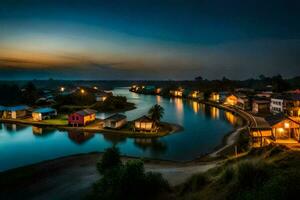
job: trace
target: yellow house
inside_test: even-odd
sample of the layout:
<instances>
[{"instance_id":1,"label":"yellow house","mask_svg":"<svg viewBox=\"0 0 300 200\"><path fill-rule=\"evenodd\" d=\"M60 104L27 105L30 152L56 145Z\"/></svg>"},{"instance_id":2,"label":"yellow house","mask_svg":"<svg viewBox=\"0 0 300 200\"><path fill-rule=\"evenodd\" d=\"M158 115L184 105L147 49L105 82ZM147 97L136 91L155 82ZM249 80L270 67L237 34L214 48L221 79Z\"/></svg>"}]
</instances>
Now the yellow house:
<instances>
[{"instance_id":1,"label":"yellow house","mask_svg":"<svg viewBox=\"0 0 300 200\"><path fill-rule=\"evenodd\" d=\"M147 116L143 116L135 120L134 121L134 130L139 131L151 131L149 132L157 131L156 123L150 118Z\"/></svg>"},{"instance_id":2,"label":"yellow house","mask_svg":"<svg viewBox=\"0 0 300 200\"><path fill-rule=\"evenodd\" d=\"M210 95L209 101L210 99L210 101L219 102L220 98L220 96L218 92L212 92Z\"/></svg>"},{"instance_id":3,"label":"yellow house","mask_svg":"<svg viewBox=\"0 0 300 200\"><path fill-rule=\"evenodd\" d=\"M237 96L233 95L229 95L226 99L225 103L226 105L235 106L237 104L237 100L238 100Z\"/></svg>"}]
</instances>

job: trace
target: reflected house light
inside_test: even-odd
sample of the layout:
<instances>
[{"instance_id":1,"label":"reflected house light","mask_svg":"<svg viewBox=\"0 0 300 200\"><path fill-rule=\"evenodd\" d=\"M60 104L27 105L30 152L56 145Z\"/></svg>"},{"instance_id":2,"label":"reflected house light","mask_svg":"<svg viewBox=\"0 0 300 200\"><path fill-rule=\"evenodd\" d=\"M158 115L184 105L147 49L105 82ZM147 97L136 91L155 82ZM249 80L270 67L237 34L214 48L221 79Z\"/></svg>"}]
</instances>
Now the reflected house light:
<instances>
[{"instance_id":1,"label":"reflected house light","mask_svg":"<svg viewBox=\"0 0 300 200\"><path fill-rule=\"evenodd\" d=\"M64 92L65 90L64 86L63 88L62 86L60 89L61 92Z\"/></svg>"},{"instance_id":2,"label":"reflected house light","mask_svg":"<svg viewBox=\"0 0 300 200\"><path fill-rule=\"evenodd\" d=\"M193 110L196 114L199 110L199 106L198 102L194 101L193 102L192 107L193 105Z\"/></svg>"},{"instance_id":3,"label":"reflected house light","mask_svg":"<svg viewBox=\"0 0 300 200\"><path fill-rule=\"evenodd\" d=\"M79 91L83 94L86 92L84 91L86 90L82 89Z\"/></svg>"},{"instance_id":4,"label":"reflected house light","mask_svg":"<svg viewBox=\"0 0 300 200\"><path fill-rule=\"evenodd\" d=\"M92 88L96 90L99 88L95 86Z\"/></svg>"},{"instance_id":5,"label":"reflected house light","mask_svg":"<svg viewBox=\"0 0 300 200\"><path fill-rule=\"evenodd\" d=\"M211 113L211 117L214 119L218 119L219 117L219 109L215 107L211 107L211 111L210 109Z\"/></svg>"},{"instance_id":6,"label":"reflected house light","mask_svg":"<svg viewBox=\"0 0 300 200\"><path fill-rule=\"evenodd\" d=\"M157 103L161 103L162 99L162 97L160 96L156 96Z\"/></svg>"}]
</instances>

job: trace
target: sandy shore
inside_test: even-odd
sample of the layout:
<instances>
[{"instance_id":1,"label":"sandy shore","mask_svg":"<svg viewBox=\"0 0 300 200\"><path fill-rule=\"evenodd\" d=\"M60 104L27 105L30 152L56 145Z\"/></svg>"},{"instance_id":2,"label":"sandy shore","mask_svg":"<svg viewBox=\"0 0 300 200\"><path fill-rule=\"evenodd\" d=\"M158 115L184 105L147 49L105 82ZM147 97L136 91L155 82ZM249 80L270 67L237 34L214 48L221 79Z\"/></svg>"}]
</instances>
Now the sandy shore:
<instances>
[{"instance_id":1,"label":"sandy shore","mask_svg":"<svg viewBox=\"0 0 300 200\"><path fill-rule=\"evenodd\" d=\"M14 180L11 178L10 182L5 184L1 185L0 199L62 199L79 199L90 190L93 183L100 178L95 165L102 155L101 153L92 153L90 154L83 154L66 157L43 162L36 164L7 171L3 173L0 173L0 183L5 183L5 177L15 177L9 174L18 174L30 171L30 176L21 177ZM218 165L221 162L211 162L207 163L194 161L185 163L168 161L154 160L149 160L145 161L145 171L152 171L161 173L169 182L172 185L176 185L182 183L193 174L206 171ZM123 157L122 160L126 161L130 159L137 159L130 157Z\"/></svg>"}]
</instances>

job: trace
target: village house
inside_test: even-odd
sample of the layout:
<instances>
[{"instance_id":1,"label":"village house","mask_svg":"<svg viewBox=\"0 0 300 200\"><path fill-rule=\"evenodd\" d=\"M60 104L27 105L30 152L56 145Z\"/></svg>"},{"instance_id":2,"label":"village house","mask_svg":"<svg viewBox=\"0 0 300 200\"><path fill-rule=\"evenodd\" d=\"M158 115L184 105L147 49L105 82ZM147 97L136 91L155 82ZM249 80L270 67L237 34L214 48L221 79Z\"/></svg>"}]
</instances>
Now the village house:
<instances>
[{"instance_id":1,"label":"village house","mask_svg":"<svg viewBox=\"0 0 300 200\"><path fill-rule=\"evenodd\" d=\"M68 124L72 126L84 126L91 122L95 121L96 117L96 111L91 109L83 109L85 110L78 111L73 113L68 116Z\"/></svg>"},{"instance_id":2,"label":"village house","mask_svg":"<svg viewBox=\"0 0 300 200\"><path fill-rule=\"evenodd\" d=\"M4 106L0 106L0 118L2 118L3 114L4 110L5 112L5 107Z\"/></svg>"},{"instance_id":3,"label":"village house","mask_svg":"<svg viewBox=\"0 0 300 200\"><path fill-rule=\"evenodd\" d=\"M146 85L145 87L144 85L143 92L146 94L154 94L156 89L156 87L152 85Z\"/></svg>"},{"instance_id":4,"label":"village house","mask_svg":"<svg viewBox=\"0 0 300 200\"><path fill-rule=\"evenodd\" d=\"M225 102L224 103L225 105L234 106L237 104L238 97L236 95L232 94L228 96L227 95Z\"/></svg>"},{"instance_id":5,"label":"village house","mask_svg":"<svg viewBox=\"0 0 300 200\"><path fill-rule=\"evenodd\" d=\"M275 142L295 142L293 141L299 142L300 140L300 124L291 119L287 117L283 114L279 114L271 116L270 116L266 118L266 120L269 124L271 127L272 135ZM284 140L288 140L289 141L284 141Z\"/></svg>"},{"instance_id":6,"label":"village house","mask_svg":"<svg viewBox=\"0 0 300 200\"><path fill-rule=\"evenodd\" d=\"M300 93L292 93L287 96L285 104L286 108L286 113L287 113L289 117L298 122L300 122Z\"/></svg>"},{"instance_id":7,"label":"village house","mask_svg":"<svg viewBox=\"0 0 300 200\"><path fill-rule=\"evenodd\" d=\"M155 90L155 94L159 95L162 91L162 88L156 88Z\"/></svg>"},{"instance_id":8,"label":"village house","mask_svg":"<svg viewBox=\"0 0 300 200\"><path fill-rule=\"evenodd\" d=\"M252 111L254 114L261 113L269 113L270 111L270 100L263 98L257 98L257 97L252 100Z\"/></svg>"},{"instance_id":9,"label":"village house","mask_svg":"<svg viewBox=\"0 0 300 200\"><path fill-rule=\"evenodd\" d=\"M280 114L273 115L266 117L264 122L265 123L261 122L259 127L257 127L251 128L250 135L251 133L252 142L254 145L254 147L261 147L273 142L276 143L299 143L300 141L300 124L297 122L286 116L282 113L278 113Z\"/></svg>"},{"instance_id":10,"label":"village house","mask_svg":"<svg viewBox=\"0 0 300 200\"><path fill-rule=\"evenodd\" d=\"M209 100L215 102L219 102L220 100L220 96L218 92L212 92L210 95Z\"/></svg>"},{"instance_id":11,"label":"village house","mask_svg":"<svg viewBox=\"0 0 300 200\"><path fill-rule=\"evenodd\" d=\"M17 119L24 118L28 115L29 109L29 107L25 105L17 105L19 106L5 107L2 108L3 110L2 118L7 119Z\"/></svg>"},{"instance_id":12,"label":"village house","mask_svg":"<svg viewBox=\"0 0 300 200\"><path fill-rule=\"evenodd\" d=\"M144 116L141 117L135 120L134 121L134 131L138 131L151 132L157 131L157 127L155 122L149 117L144 115Z\"/></svg>"},{"instance_id":13,"label":"village house","mask_svg":"<svg viewBox=\"0 0 300 200\"><path fill-rule=\"evenodd\" d=\"M53 118L51 117L57 116L57 112L56 109L54 109L49 107L45 107L43 108L39 108L33 111L32 113L32 117L34 121L41 121L43 120Z\"/></svg>"},{"instance_id":14,"label":"village house","mask_svg":"<svg viewBox=\"0 0 300 200\"><path fill-rule=\"evenodd\" d=\"M182 97L183 95L184 89L180 88L176 90L170 90L170 96L175 97Z\"/></svg>"},{"instance_id":15,"label":"village house","mask_svg":"<svg viewBox=\"0 0 300 200\"><path fill-rule=\"evenodd\" d=\"M240 109L245 110L249 110L251 106L250 103L250 102L247 96L243 94L237 94L237 102L236 107L238 107Z\"/></svg>"},{"instance_id":16,"label":"village house","mask_svg":"<svg viewBox=\"0 0 300 200\"><path fill-rule=\"evenodd\" d=\"M284 111L284 96L282 95L273 95L275 96L271 97L270 110L271 113L275 114L279 113L283 113Z\"/></svg>"},{"instance_id":17,"label":"village house","mask_svg":"<svg viewBox=\"0 0 300 200\"><path fill-rule=\"evenodd\" d=\"M192 91L191 91L188 96L190 98L194 99L203 100L204 98L204 93L196 90Z\"/></svg>"},{"instance_id":18,"label":"village house","mask_svg":"<svg viewBox=\"0 0 300 200\"><path fill-rule=\"evenodd\" d=\"M109 117L104 120L104 126L105 128L118 129L122 127L127 123L126 116L121 114L115 114Z\"/></svg>"}]
</instances>

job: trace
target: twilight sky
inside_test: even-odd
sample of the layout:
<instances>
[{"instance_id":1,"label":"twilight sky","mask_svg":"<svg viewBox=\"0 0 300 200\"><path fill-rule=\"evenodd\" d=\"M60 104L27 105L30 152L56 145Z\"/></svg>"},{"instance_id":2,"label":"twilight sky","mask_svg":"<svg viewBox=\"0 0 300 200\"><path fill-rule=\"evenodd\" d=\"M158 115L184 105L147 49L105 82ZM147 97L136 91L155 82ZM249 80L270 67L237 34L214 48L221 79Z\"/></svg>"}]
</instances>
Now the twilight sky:
<instances>
[{"instance_id":1,"label":"twilight sky","mask_svg":"<svg viewBox=\"0 0 300 200\"><path fill-rule=\"evenodd\" d=\"M97 0L0 0L0 79L47 79L51 77L58 79L172 79L176 80L191 79L200 75L205 78L212 79L226 77L234 79L243 79L257 76L261 74L270 75L275 75L279 73L286 77L300 75L300 0L196 0Z\"/></svg>"}]
</instances>

